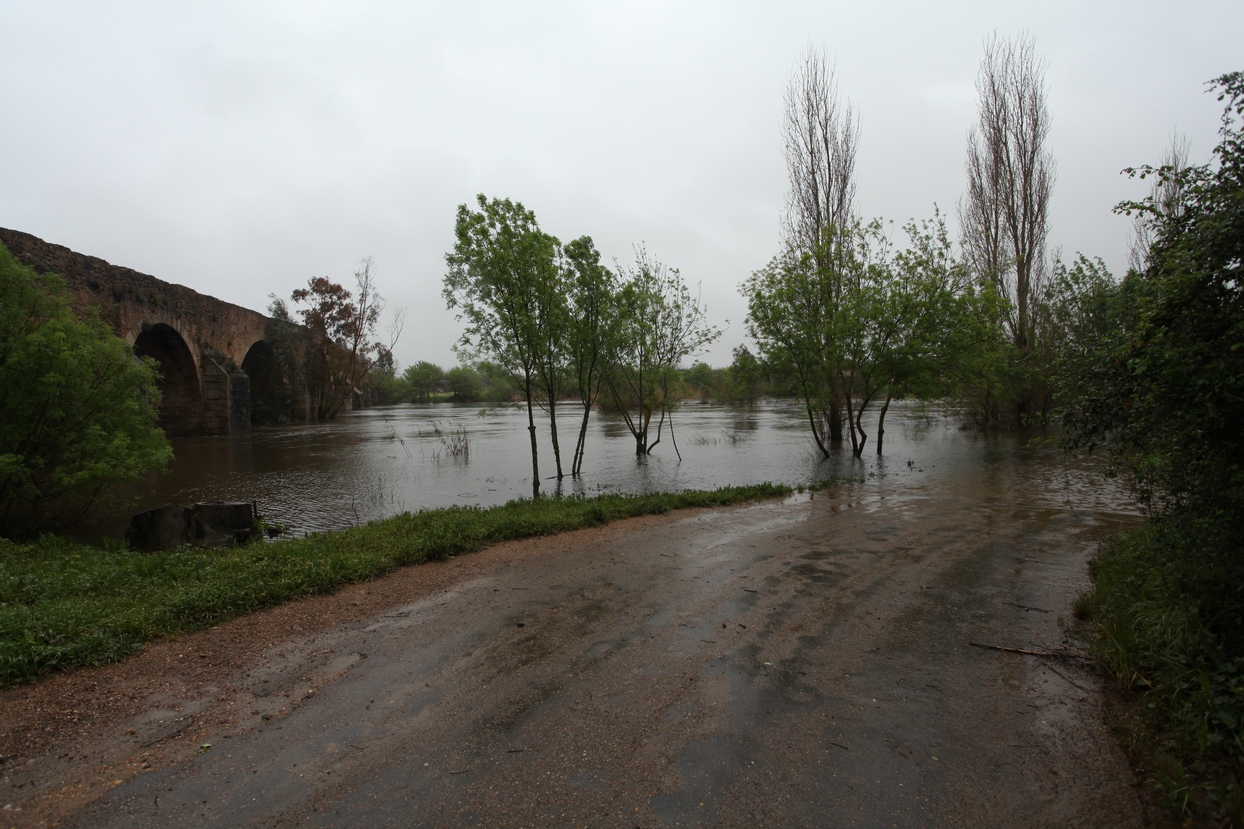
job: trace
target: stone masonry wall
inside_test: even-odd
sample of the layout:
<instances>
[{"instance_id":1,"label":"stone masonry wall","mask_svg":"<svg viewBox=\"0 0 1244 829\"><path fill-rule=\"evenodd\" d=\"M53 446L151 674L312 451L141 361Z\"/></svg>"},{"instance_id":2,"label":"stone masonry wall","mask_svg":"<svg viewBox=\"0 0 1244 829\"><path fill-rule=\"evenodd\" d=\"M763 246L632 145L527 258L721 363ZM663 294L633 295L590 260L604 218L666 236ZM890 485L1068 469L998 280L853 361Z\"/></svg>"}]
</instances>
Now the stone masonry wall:
<instances>
[{"instance_id":1,"label":"stone masonry wall","mask_svg":"<svg viewBox=\"0 0 1244 829\"><path fill-rule=\"evenodd\" d=\"M84 311L88 306L97 308L102 319L120 336L133 344L144 324L164 323L180 332L198 363L203 349L216 350L240 365L251 345L264 338L268 322L265 315L131 269L113 265L102 259L77 253L63 246L52 244L24 232L0 228L0 240L19 261L39 272L56 274L65 280L72 294L75 310Z\"/></svg>"},{"instance_id":2,"label":"stone masonry wall","mask_svg":"<svg viewBox=\"0 0 1244 829\"><path fill-rule=\"evenodd\" d=\"M80 314L93 307L118 335L133 345L142 332L162 323L177 332L189 350L197 371L202 403L202 433L210 435L249 430L249 379L239 371L240 379L230 377L230 370L242 364L250 347L265 337L269 321L264 315L124 267L116 266L96 257L87 256L19 231L0 228L0 241L23 264L39 272L57 274L66 282L74 309ZM232 363L227 369L219 362Z\"/></svg>"}]
</instances>

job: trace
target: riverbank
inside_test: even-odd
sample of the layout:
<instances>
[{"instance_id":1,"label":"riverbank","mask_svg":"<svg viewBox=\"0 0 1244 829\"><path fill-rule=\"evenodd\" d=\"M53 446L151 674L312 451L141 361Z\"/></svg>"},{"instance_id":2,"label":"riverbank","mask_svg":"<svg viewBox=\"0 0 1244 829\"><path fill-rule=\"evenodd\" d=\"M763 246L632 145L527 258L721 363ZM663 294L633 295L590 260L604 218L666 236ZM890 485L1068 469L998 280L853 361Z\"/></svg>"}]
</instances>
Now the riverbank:
<instances>
[{"instance_id":1,"label":"riverbank","mask_svg":"<svg viewBox=\"0 0 1244 829\"><path fill-rule=\"evenodd\" d=\"M708 491L521 500L488 509L461 507L407 513L348 530L231 548L207 550L188 548L152 555L118 548L100 549L49 535L27 545L0 539L0 687L31 681L52 671L112 663L132 653L148 641L191 631L290 600L333 590L343 585L377 578L400 566L453 557L502 541L555 534L631 517L694 507L714 507L791 494L791 487L765 484Z\"/></svg>"},{"instance_id":2,"label":"riverbank","mask_svg":"<svg viewBox=\"0 0 1244 829\"><path fill-rule=\"evenodd\" d=\"M1100 537L1135 522L1129 516L1042 503L1030 466L1004 481L958 468L844 484L807 498L648 516L564 534L498 544L476 554L418 566L153 643L119 664L62 673L0 692L4 732L0 824L36 826L45 819L83 826L272 825L543 825L990 825L1130 827L1145 825L1144 806L1106 721L1099 675L1079 658L1046 658L973 647L974 643L1059 652L1072 601L1088 586L1085 562Z\"/></svg>"}]
</instances>

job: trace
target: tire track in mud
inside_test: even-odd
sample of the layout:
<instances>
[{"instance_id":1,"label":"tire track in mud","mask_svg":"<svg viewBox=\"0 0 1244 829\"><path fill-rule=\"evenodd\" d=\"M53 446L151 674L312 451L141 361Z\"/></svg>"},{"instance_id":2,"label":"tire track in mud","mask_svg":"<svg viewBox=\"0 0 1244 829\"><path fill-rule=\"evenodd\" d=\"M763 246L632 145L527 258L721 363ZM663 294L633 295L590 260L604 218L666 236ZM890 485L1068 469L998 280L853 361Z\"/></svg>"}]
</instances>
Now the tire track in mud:
<instances>
[{"instance_id":1,"label":"tire track in mud","mask_svg":"<svg viewBox=\"0 0 1244 829\"><path fill-rule=\"evenodd\" d=\"M1056 648L1072 600L1085 583L1084 563L1110 516L1029 505L1023 495L918 485L852 485L808 498L631 524L626 528L522 543L436 590L275 647L216 683L249 706L269 696L289 703L217 735L212 750L177 756L114 787L69 820L79 826L555 825L1136 826L1146 821L1124 758L1105 728L1097 677L1083 668L972 648L969 641Z\"/></svg>"}]
</instances>

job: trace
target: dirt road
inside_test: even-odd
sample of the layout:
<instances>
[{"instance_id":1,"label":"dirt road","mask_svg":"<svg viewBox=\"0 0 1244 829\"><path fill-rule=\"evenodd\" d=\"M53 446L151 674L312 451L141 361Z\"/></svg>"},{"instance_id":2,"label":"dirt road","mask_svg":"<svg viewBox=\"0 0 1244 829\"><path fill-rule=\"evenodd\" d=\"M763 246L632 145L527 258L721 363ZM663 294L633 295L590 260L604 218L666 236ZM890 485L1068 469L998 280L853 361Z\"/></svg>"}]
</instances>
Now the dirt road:
<instances>
[{"instance_id":1,"label":"dirt road","mask_svg":"<svg viewBox=\"0 0 1244 829\"><path fill-rule=\"evenodd\" d=\"M560 537L506 545L456 561L420 567L149 648L123 665L69 675L0 696L5 722L1 825L63 820L74 826L593 826L1130 827L1147 823L1125 759L1105 724L1099 678L1078 660L1043 658L976 647L970 643L1058 651L1095 537L1128 518L1049 502L1008 478L912 476L897 482L871 481L790 501L640 520Z\"/></svg>"}]
</instances>

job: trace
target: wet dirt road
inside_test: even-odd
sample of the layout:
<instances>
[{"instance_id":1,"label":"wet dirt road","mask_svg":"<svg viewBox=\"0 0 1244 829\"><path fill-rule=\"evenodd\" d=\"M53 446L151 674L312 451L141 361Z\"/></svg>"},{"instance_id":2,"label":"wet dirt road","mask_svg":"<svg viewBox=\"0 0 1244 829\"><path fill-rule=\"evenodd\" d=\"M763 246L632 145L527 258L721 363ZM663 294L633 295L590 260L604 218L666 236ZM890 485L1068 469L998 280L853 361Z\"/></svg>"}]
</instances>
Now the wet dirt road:
<instances>
[{"instance_id":1,"label":"wet dirt road","mask_svg":"<svg viewBox=\"0 0 1244 829\"><path fill-rule=\"evenodd\" d=\"M641 521L515 545L491 562L373 614L271 646L203 694L251 716L200 732L201 745L127 777L69 819L74 826L585 826L1132 827L1147 823L1127 762L1104 721L1099 678L1075 659L1055 660L979 648L969 643L1058 651L1096 537L1133 519L1040 499L1012 478L930 476L852 484L814 497ZM132 721L149 732L156 715L150 711ZM165 698L167 716L181 706Z\"/></svg>"}]
</instances>

